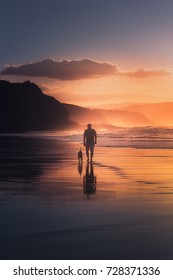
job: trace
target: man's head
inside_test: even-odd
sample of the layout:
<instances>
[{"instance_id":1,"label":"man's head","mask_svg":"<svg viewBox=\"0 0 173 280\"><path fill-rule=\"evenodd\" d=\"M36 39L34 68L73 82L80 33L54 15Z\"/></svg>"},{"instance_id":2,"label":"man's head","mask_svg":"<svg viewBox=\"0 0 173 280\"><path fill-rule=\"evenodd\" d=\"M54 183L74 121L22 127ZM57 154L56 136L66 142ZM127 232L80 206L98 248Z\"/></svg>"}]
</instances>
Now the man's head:
<instances>
[{"instance_id":1,"label":"man's head","mask_svg":"<svg viewBox=\"0 0 173 280\"><path fill-rule=\"evenodd\" d=\"M88 129L91 129L92 125L90 124L87 125Z\"/></svg>"}]
</instances>

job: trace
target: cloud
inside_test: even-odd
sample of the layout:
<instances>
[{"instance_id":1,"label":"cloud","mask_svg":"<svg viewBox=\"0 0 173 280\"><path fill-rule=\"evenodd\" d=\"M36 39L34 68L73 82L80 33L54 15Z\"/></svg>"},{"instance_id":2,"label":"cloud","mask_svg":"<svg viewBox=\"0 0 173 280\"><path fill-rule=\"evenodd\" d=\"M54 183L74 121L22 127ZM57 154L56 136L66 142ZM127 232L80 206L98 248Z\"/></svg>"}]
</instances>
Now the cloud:
<instances>
[{"instance_id":1,"label":"cloud","mask_svg":"<svg viewBox=\"0 0 173 280\"><path fill-rule=\"evenodd\" d=\"M142 78L157 77L161 77L165 76L172 75L172 69L139 69L124 71L113 64L100 62L90 59L65 60L59 61L49 58L38 62L25 64L16 66L10 65L5 67L5 69L0 73L3 75L27 76L36 77L45 77L50 78L67 81L68 80L76 80L102 77L110 75L119 76L127 76L133 78Z\"/></svg>"},{"instance_id":2,"label":"cloud","mask_svg":"<svg viewBox=\"0 0 173 280\"><path fill-rule=\"evenodd\" d=\"M100 77L102 76L113 75L118 71L118 68L114 65L107 63L103 63L89 59L71 60L72 61L67 60L57 61L49 58L35 63L30 63L17 66L8 66L0 73L3 75L19 75L37 77L44 77L53 78L61 80L77 80L85 78Z\"/></svg>"},{"instance_id":3,"label":"cloud","mask_svg":"<svg viewBox=\"0 0 173 280\"><path fill-rule=\"evenodd\" d=\"M172 71L167 69L152 69L148 70L144 69L135 69L137 70L133 70L128 72L125 72L123 73L129 77L138 78L143 78L156 77L160 77L172 75Z\"/></svg>"}]
</instances>

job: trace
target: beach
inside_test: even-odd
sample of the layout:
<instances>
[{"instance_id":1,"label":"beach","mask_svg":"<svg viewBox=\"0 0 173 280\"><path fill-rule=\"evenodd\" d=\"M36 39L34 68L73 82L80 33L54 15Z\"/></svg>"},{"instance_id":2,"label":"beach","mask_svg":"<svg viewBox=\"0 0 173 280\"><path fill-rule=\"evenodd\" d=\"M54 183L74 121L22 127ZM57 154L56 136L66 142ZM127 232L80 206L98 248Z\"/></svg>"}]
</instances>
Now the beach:
<instances>
[{"instance_id":1,"label":"beach","mask_svg":"<svg viewBox=\"0 0 173 280\"><path fill-rule=\"evenodd\" d=\"M87 168L87 164L84 149L81 145L81 134L75 134L59 136L55 134L46 134L0 135L0 155L1 159L0 170L0 259L7 259L127 259L173 259L173 171L173 146L172 135L167 129L157 132L153 128L150 133L138 134L128 130L128 134L123 130L116 133L102 134L98 139L92 166L92 175L96 180L95 188L86 189L83 183L89 169L91 173L91 165ZM81 146L84 154L83 163L78 165L77 152Z\"/></svg>"}]
</instances>

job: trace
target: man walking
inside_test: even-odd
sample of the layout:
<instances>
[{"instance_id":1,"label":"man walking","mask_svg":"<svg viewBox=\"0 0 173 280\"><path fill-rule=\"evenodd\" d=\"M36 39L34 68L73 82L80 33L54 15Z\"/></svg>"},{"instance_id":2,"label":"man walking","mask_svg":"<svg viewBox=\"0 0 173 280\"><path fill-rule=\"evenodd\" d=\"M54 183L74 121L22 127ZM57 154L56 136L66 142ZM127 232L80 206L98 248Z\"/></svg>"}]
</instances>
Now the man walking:
<instances>
[{"instance_id":1,"label":"man walking","mask_svg":"<svg viewBox=\"0 0 173 280\"><path fill-rule=\"evenodd\" d=\"M87 125L88 129L85 130L84 133L83 143L86 148L87 161L89 162L89 150L91 154L91 163L92 161L92 160L94 152L94 146L97 142L97 135L95 130L91 128L93 127L91 126L93 125L89 124Z\"/></svg>"}]
</instances>

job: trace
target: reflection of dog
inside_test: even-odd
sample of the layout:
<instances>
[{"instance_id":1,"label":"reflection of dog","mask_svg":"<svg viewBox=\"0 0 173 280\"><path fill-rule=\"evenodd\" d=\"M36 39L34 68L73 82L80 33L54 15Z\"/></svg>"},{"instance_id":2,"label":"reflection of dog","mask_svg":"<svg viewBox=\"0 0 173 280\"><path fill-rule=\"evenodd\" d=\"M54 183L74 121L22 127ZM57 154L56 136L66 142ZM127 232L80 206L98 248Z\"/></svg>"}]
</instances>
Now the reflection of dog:
<instances>
[{"instance_id":1,"label":"reflection of dog","mask_svg":"<svg viewBox=\"0 0 173 280\"><path fill-rule=\"evenodd\" d=\"M83 161L83 154L81 149L80 147L80 151L78 153L78 161L81 162Z\"/></svg>"}]
</instances>

